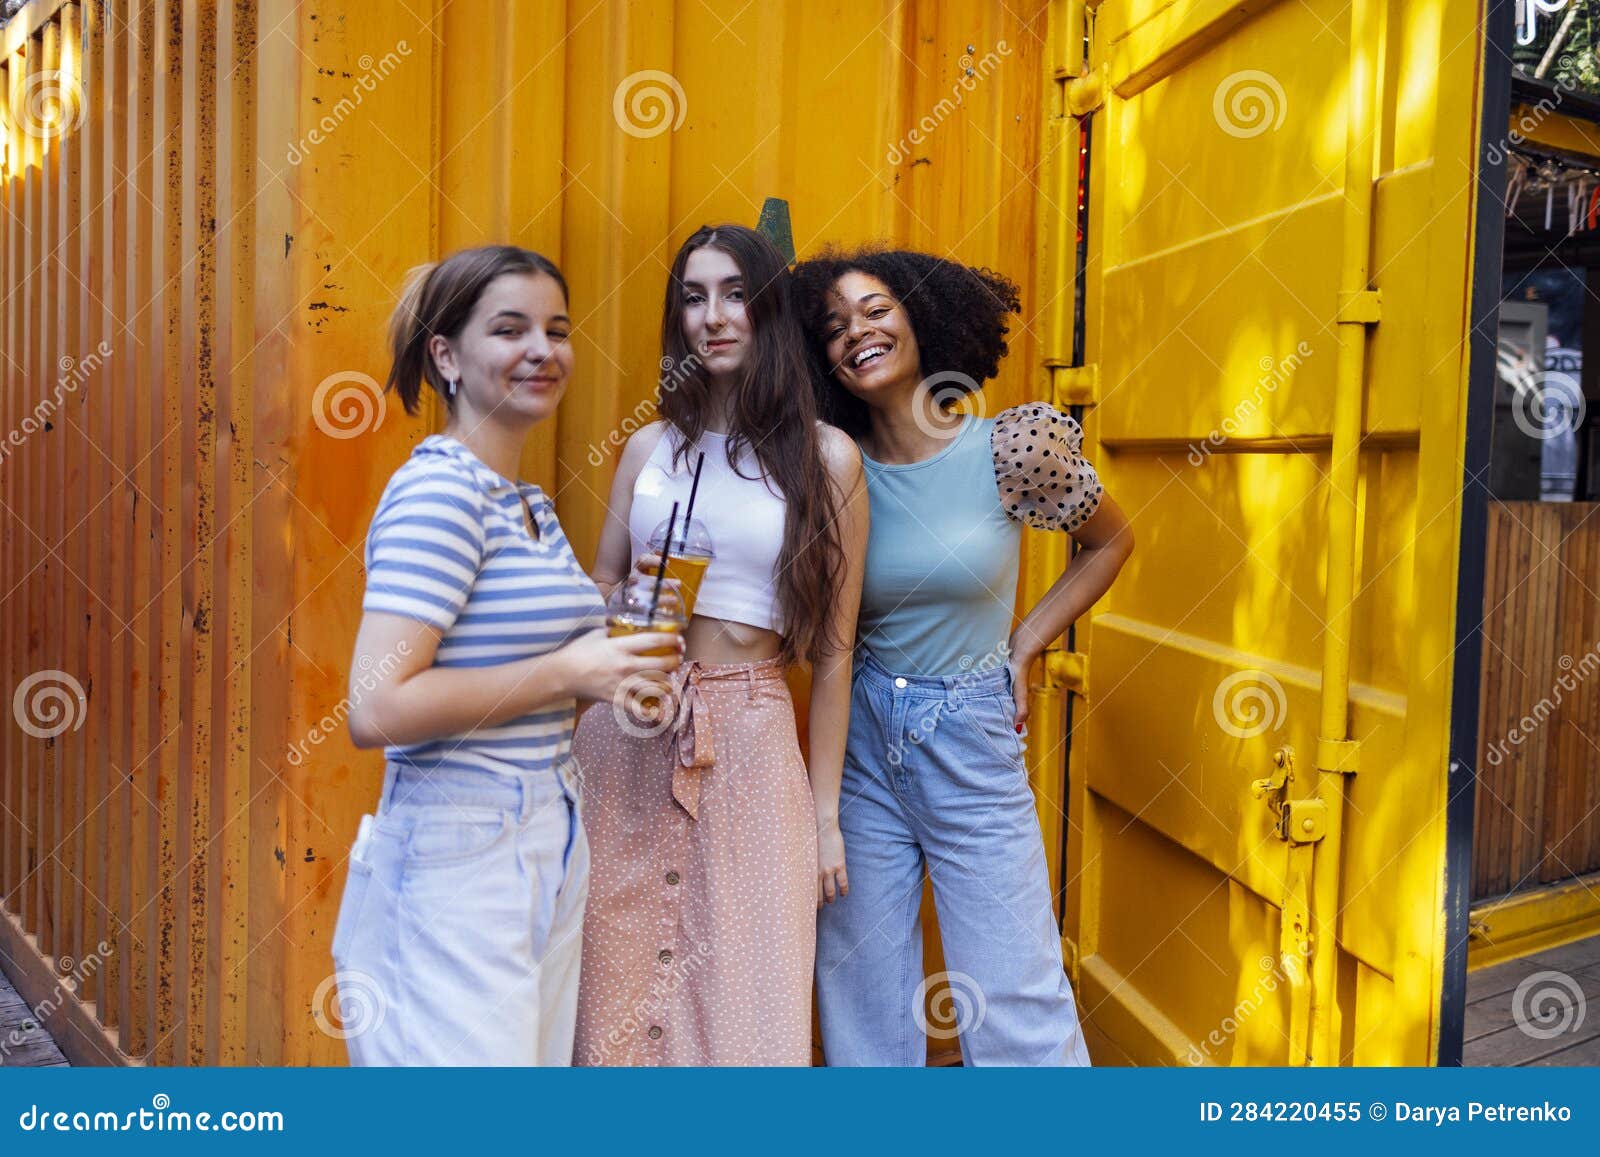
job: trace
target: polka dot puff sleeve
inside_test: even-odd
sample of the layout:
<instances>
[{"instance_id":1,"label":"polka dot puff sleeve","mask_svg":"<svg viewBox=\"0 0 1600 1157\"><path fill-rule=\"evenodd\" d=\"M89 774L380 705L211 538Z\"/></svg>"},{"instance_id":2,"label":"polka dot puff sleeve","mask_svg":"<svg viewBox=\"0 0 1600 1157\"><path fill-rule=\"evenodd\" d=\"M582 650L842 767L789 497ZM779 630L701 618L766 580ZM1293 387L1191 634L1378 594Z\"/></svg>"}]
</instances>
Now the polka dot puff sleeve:
<instances>
[{"instance_id":1,"label":"polka dot puff sleeve","mask_svg":"<svg viewBox=\"0 0 1600 1157\"><path fill-rule=\"evenodd\" d=\"M1076 531L1097 511L1103 491L1093 466L1081 456L1082 431L1077 421L1046 403L1030 403L1003 411L997 417L991 433L991 449L1001 502L1009 518L1039 529Z\"/></svg>"}]
</instances>

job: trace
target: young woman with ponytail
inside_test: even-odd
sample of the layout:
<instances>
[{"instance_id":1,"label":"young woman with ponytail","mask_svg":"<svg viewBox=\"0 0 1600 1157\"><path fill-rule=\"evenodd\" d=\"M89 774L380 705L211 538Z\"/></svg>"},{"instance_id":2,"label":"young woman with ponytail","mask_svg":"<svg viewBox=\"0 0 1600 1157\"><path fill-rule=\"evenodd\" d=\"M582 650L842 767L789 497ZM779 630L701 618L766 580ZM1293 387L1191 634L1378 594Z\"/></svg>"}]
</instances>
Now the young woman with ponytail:
<instances>
[{"instance_id":1,"label":"young woman with ponytail","mask_svg":"<svg viewBox=\"0 0 1600 1157\"><path fill-rule=\"evenodd\" d=\"M351 693L350 732L358 747L386 746L386 773L375 817L363 817L332 946L342 1000L370 1014L346 1039L353 1065L520 1065L569 1063L572 1052L588 857L568 767L576 700L607 700L624 680L676 667L679 655L647 656L662 638L606 638L600 593L580 567L542 490L517 478L524 443L534 424L553 416L574 368L566 283L550 260L522 248L493 246L463 251L418 272L391 320L392 365L387 384L414 416L425 387L438 393L449 415L443 433L425 438L391 478L373 518L366 545L367 583L351 676L383 672L374 690Z\"/></svg>"}]
</instances>

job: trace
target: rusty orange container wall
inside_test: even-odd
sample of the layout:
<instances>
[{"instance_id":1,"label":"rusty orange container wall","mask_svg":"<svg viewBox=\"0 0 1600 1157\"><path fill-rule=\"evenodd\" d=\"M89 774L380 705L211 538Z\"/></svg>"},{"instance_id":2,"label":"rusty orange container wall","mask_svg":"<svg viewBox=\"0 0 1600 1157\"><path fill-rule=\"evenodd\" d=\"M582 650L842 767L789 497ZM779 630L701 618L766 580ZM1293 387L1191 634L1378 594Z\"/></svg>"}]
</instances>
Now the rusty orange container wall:
<instances>
[{"instance_id":1,"label":"rusty orange container wall","mask_svg":"<svg viewBox=\"0 0 1600 1157\"><path fill-rule=\"evenodd\" d=\"M592 558L615 454L653 396L665 275L677 243L702 222L755 220L765 196L789 199L798 251L875 238L947 252L1034 285L1048 5L980 2L838 5L758 0L735 14L695 2L470 0L402 5L239 0L34 1L0 30L4 110L3 339L0 482L3 669L8 700L25 684L27 730L7 720L0 769L0 943L30 1004L53 996L50 1026L74 1059L102 1063L342 1064L328 946L357 818L375 804L382 758L352 749L343 726L367 523L384 482L439 415L412 420L377 390L387 370L382 330L408 269L463 246L506 239L558 259L571 281L579 369L557 420L536 432L523 471L551 491L581 559ZM1031 312L1016 329L1005 373L981 402L991 413L1046 389Z\"/></svg>"}]
</instances>

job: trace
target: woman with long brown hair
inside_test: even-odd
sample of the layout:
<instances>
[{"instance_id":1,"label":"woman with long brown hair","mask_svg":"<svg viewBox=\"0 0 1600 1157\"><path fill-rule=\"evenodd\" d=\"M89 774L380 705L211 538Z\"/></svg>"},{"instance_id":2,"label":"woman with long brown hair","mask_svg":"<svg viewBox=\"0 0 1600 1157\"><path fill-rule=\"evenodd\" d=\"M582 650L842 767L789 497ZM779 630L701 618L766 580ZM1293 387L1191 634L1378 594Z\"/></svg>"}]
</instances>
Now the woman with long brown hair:
<instances>
[{"instance_id":1,"label":"woman with long brown hair","mask_svg":"<svg viewBox=\"0 0 1600 1157\"><path fill-rule=\"evenodd\" d=\"M651 531L695 490L694 519L709 531L713 556L700 585L686 635L686 662L672 677L668 709L653 724L631 714L627 703L597 704L581 718L575 743L594 858L574 1056L578 1064L809 1064L816 910L848 889L838 812L856 616L867 527L860 455L851 439L818 420L802 335L788 298L788 270L774 247L753 229L727 225L700 229L681 246L669 275L662 329L661 419L633 434L621 455L593 575L602 590L614 588L636 566L649 566ZM809 765L802 759L785 671L796 663L810 663Z\"/></svg>"}]
</instances>

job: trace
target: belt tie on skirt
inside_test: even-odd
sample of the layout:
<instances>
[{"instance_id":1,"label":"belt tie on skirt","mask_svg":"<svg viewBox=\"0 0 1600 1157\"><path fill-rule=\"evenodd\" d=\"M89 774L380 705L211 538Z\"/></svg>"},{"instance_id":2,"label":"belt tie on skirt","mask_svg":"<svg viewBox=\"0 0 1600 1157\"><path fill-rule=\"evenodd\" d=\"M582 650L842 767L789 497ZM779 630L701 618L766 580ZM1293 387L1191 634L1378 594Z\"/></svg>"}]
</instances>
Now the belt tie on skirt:
<instances>
[{"instance_id":1,"label":"belt tie on skirt","mask_svg":"<svg viewBox=\"0 0 1600 1157\"><path fill-rule=\"evenodd\" d=\"M677 706L672 728L672 747L675 765L672 780L672 796L693 820L698 818L703 772L715 764L716 756L712 712L701 691L702 682L743 678L753 698L759 664L742 664L732 670L708 670L698 661L690 660L681 665L671 676L671 687Z\"/></svg>"}]
</instances>

